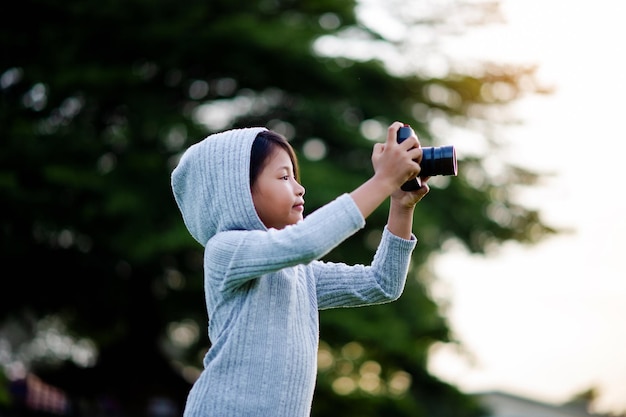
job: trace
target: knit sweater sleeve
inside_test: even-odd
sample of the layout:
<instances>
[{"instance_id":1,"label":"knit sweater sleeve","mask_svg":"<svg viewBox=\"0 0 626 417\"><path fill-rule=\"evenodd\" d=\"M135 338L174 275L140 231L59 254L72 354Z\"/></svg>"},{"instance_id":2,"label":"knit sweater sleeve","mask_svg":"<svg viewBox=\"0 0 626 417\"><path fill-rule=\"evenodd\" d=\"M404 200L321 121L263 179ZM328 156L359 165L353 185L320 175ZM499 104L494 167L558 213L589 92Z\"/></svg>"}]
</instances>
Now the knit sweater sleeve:
<instances>
[{"instance_id":1,"label":"knit sweater sleeve","mask_svg":"<svg viewBox=\"0 0 626 417\"><path fill-rule=\"evenodd\" d=\"M385 226L381 240L372 262L370 266L356 265L351 266L340 263L327 263L319 261L312 263L311 267L316 278L318 305L319 309L326 309L336 307L351 307L385 303L396 300L403 292L409 267L411 254L417 243L414 235L409 241L393 235Z\"/></svg>"},{"instance_id":2,"label":"knit sweater sleeve","mask_svg":"<svg viewBox=\"0 0 626 417\"><path fill-rule=\"evenodd\" d=\"M224 291L233 290L250 280L271 272L300 264L307 264L322 257L365 225L365 221L354 201L348 194L344 194L333 201L313 212L300 222L280 230L273 229L245 231L228 231L217 234L207 243L205 253L205 269L209 272L206 278L221 281L213 283Z\"/></svg>"}]
</instances>

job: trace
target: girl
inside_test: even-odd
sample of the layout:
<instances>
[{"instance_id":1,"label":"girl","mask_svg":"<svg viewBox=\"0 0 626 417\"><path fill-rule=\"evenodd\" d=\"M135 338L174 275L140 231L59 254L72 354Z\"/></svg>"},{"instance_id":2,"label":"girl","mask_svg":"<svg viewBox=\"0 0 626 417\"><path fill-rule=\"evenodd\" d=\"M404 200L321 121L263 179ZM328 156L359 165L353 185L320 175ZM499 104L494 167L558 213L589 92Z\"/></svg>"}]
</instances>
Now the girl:
<instances>
[{"instance_id":1,"label":"girl","mask_svg":"<svg viewBox=\"0 0 626 417\"><path fill-rule=\"evenodd\" d=\"M412 229L414 205L430 190L426 184L417 191L405 192L399 189L403 183L419 174L422 154L416 135L398 145L395 135L403 123L395 122L389 126L386 142L374 145L372 160L375 173L371 178L349 194L344 194L304 218L304 187L299 183L297 159L290 144L281 136L264 128L235 129L212 135L192 146L184 153L172 174L172 189L185 223L192 236L205 247L204 261L205 291L211 346L204 359L204 370L191 389L184 412L185 417L225 417L266 416L305 417L310 415L317 370L318 309L378 304L397 300L403 291L411 254L416 244ZM371 266L322 262L318 260L365 225L365 219L391 195L389 219Z\"/></svg>"}]
</instances>

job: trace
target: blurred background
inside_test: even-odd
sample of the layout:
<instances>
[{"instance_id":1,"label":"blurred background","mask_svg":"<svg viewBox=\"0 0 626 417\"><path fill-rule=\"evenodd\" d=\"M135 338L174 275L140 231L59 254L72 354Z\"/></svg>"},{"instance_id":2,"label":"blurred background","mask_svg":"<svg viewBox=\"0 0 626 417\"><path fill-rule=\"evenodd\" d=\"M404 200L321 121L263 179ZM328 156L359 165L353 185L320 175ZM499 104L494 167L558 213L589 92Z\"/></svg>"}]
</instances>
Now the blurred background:
<instances>
[{"instance_id":1,"label":"blurred background","mask_svg":"<svg viewBox=\"0 0 626 417\"><path fill-rule=\"evenodd\" d=\"M501 245L496 256L483 257L470 254L459 245L449 246L435 262L439 280L437 292L451 304L447 316L465 351L446 345L431 356L431 370L471 392L497 388L558 404L589 387L595 412L626 410L626 327L621 323L626 314L626 268L621 260L626 246L626 201L618 195L626 144L622 126L623 98L626 93L626 59L619 44L626 34L622 21L624 10L609 1L586 2L506 0L500 3L505 22L479 28L446 45L454 57L466 59L499 59L508 62L534 62L538 64L537 76L555 90L550 95L528 96L516 102L516 112L524 122L507 130L509 159L553 175L543 176L539 184L518 194L516 199L539 209L549 224L568 230L531 247L522 247L513 241ZM460 264L466 274L457 274Z\"/></svg>"},{"instance_id":2,"label":"blurred background","mask_svg":"<svg viewBox=\"0 0 626 417\"><path fill-rule=\"evenodd\" d=\"M0 294L0 416L43 415L180 416L188 390L199 373L209 344L202 288L202 248L188 235L170 192L169 175L185 148L215 131L259 124L286 135L299 153L309 212L368 179L372 144L383 139L387 125L397 119L412 125L425 146L455 145L459 159L458 177L433 177L431 195L417 208L414 231L420 240L402 299L389 305L322 312L318 380L312 416L486 416L492 413L480 393L497 389L551 404L583 404L586 410L616 415L624 410L624 331L620 326L623 268L617 261L624 228L622 201L613 197L621 157L619 101L624 85L616 41L618 23L607 0L592 5L511 1L281 0L244 1L68 1L24 0L4 13L0 30L0 163L2 259L5 271ZM367 227L327 256L328 260L369 264L386 220L386 206L369 218Z\"/></svg>"}]
</instances>

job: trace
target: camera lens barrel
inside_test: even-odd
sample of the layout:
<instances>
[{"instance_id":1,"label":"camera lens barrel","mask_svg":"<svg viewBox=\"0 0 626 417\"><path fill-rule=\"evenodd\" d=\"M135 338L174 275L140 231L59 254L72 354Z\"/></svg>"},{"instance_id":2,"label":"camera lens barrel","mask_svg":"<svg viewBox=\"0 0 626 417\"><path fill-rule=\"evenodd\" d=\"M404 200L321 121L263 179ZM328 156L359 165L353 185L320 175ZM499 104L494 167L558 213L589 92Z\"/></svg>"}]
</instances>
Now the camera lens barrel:
<instances>
[{"instance_id":1,"label":"camera lens barrel","mask_svg":"<svg viewBox=\"0 0 626 417\"><path fill-rule=\"evenodd\" d=\"M455 149L453 146L445 146L441 147L422 147L423 157L420 165L421 167L420 177L426 177L440 175L448 176L452 175L457 176L457 163Z\"/></svg>"}]
</instances>

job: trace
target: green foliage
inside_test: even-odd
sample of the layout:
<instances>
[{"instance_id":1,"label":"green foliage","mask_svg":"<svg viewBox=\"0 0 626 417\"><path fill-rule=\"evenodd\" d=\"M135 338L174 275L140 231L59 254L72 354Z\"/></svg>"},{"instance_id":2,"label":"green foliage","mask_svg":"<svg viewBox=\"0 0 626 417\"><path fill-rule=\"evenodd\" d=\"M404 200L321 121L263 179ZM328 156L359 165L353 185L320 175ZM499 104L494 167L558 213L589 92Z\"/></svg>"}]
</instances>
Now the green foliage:
<instances>
[{"instance_id":1,"label":"green foliage","mask_svg":"<svg viewBox=\"0 0 626 417\"><path fill-rule=\"evenodd\" d=\"M383 127L396 119L412 124L425 145L440 141L431 126L434 119L463 127L476 119L489 124L486 109L505 105L526 93L520 80L532 78L533 70L490 65L470 74L453 70L443 77L422 74L392 75L385 61L324 56L313 45L324 34L344 39L352 32L394 46L358 21L354 1L198 1L75 1L24 0L13 4L0 29L0 124L1 251L5 271L14 271L0 296L0 322L16 317L33 318L20 321L34 338L36 321L47 316L60 317L75 336L92 340L97 347L98 361L79 369L69 359L52 368L42 357L23 358L43 377L79 397L115 396L129 410L143 410L150 397L167 394L181 405L190 383L190 367L199 367L206 347L206 319L202 291L202 251L184 227L169 189L169 176L181 151L213 131L236 126L264 125L288 135L300 155L309 211L352 189L369 176L372 141L363 138L360 129L367 120ZM352 367L379 363L381 380L408 373L412 382L403 392L355 390L341 395L333 386L344 371L333 366L321 371L313 415L475 416L481 412L471 400L425 371L430 345L452 339L443 313L429 295L422 265L448 239L457 239L473 252L482 252L509 239L531 243L552 230L541 222L538 213L513 202L511 186L534 183L536 174L508 165L496 176L486 171L479 156L460 156L460 176L435 188L415 214L420 241L405 293L399 302L383 306L322 312L321 338L332 353L356 342L363 348ZM368 227L327 256L329 260L368 263L387 216L383 206L368 219ZM325 159L307 160L304 147L310 138L321 138L326 146ZM171 337L177 327L197 335L184 343ZM484 94L496 85L510 88L506 98ZM446 101L432 91L446 91ZM16 352L25 341L18 341L12 348Z\"/></svg>"}]
</instances>

